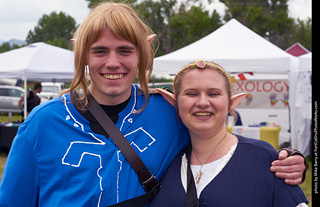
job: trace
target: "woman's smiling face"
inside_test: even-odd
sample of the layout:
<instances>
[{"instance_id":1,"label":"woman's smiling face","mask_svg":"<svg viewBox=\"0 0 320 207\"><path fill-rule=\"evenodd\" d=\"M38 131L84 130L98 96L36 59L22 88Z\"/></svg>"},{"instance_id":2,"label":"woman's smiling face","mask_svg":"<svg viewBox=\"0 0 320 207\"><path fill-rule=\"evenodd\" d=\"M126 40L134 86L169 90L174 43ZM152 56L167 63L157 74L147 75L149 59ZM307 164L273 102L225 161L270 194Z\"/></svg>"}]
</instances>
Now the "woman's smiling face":
<instances>
[{"instance_id":1,"label":"woman's smiling face","mask_svg":"<svg viewBox=\"0 0 320 207\"><path fill-rule=\"evenodd\" d=\"M224 78L219 72L211 69L192 69L184 74L182 79L180 92L177 98L177 107L181 118L183 122L189 130L191 134L196 133L204 133L216 134L225 126L225 122L229 109L229 100L225 83Z\"/></svg>"}]
</instances>

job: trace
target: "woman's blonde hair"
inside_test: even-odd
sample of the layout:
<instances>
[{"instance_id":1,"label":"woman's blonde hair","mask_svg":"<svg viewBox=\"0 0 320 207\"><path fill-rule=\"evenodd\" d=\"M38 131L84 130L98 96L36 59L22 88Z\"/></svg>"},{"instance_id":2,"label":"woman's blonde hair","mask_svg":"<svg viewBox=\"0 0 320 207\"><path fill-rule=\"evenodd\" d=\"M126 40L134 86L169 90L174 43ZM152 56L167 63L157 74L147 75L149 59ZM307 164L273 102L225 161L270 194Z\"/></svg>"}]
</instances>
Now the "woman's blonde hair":
<instances>
[{"instance_id":1,"label":"woman's blonde hair","mask_svg":"<svg viewBox=\"0 0 320 207\"><path fill-rule=\"evenodd\" d=\"M190 63L180 70L176 75L173 81L173 88L176 99L178 95L179 95L181 86L181 82L182 78L186 72L191 70L194 69L209 69L214 70L220 73L224 78L224 80L226 88L229 101L230 104L231 96L231 79L229 73L221 66L216 63L208 61L199 60L191 63Z\"/></svg>"},{"instance_id":2,"label":"woman's blonde hair","mask_svg":"<svg viewBox=\"0 0 320 207\"><path fill-rule=\"evenodd\" d=\"M82 24L77 29L72 40L72 44L74 52L75 75L70 88L63 93L71 92L75 90L81 90L83 94L81 97L75 98L79 100L73 101L76 107L81 110L85 110L88 103L87 90L88 85L87 84L88 80L86 74L87 56L91 45L96 42L106 27L116 36L119 36L126 40L135 44L139 51L138 77L141 88L146 98L146 104L138 111L142 111L146 106L149 100L148 81L151 75L153 67L153 61L155 50L148 41L148 36L153 33L150 28L139 18L135 12L129 5L121 3L103 3L97 5Z\"/></svg>"}]
</instances>

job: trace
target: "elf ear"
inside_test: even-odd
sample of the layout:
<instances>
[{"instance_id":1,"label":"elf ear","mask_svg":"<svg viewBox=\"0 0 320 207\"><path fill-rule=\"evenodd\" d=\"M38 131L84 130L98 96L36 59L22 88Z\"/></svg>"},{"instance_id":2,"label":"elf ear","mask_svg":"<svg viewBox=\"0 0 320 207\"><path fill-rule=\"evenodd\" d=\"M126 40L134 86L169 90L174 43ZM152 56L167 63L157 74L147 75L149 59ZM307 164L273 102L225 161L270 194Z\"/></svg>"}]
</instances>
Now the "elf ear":
<instances>
[{"instance_id":1,"label":"elf ear","mask_svg":"<svg viewBox=\"0 0 320 207\"><path fill-rule=\"evenodd\" d=\"M175 104L176 100L174 94L167 91L163 89L159 88L155 89L168 101L171 105L175 107Z\"/></svg>"},{"instance_id":2,"label":"elf ear","mask_svg":"<svg viewBox=\"0 0 320 207\"><path fill-rule=\"evenodd\" d=\"M231 97L231 103L229 111L233 109L240 103L242 99L246 97L247 93L242 93L234 95Z\"/></svg>"},{"instance_id":3,"label":"elf ear","mask_svg":"<svg viewBox=\"0 0 320 207\"><path fill-rule=\"evenodd\" d=\"M154 39L157 35L155 34L151 34L153 35L149 35L147 39L149 43L150 45Z\"/></svg>"}]
</instances>

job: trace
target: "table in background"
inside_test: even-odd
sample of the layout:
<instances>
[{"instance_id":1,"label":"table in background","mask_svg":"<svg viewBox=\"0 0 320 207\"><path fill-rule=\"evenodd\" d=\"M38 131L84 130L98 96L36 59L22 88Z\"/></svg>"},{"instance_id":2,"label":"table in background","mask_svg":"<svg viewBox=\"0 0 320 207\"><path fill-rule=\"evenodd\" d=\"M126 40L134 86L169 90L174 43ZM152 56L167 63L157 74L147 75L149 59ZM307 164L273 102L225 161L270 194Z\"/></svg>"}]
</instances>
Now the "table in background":
<instances>
[{"instance_id":1,"label":"table in background","mask_svg":"<svg viewBox=\"0 0 320 207\"><path fill-rule=\"evenodd\" d=\"M12 142L18 130L18 126L0 126L0 151L8 151L8 149L10 149Z\"/></svg>"},{"instance_id":2,"label":"table in background","mask_svg":"<svg viewBox=\"0 0 320 207\"><path fill-rule=\"evenodd\" d=\"M233 132L233 128L232 126L228 126L227 128L228 132L238 134L246 137L258 139L265 141L272 145L276 150L279 150L279 136L281 129L282 128L278 126L274 127L259 127L239 126L235 126L235 132ZM258 137L258 132L260 132L260 134Z\"/></svg>"}]
</instances>

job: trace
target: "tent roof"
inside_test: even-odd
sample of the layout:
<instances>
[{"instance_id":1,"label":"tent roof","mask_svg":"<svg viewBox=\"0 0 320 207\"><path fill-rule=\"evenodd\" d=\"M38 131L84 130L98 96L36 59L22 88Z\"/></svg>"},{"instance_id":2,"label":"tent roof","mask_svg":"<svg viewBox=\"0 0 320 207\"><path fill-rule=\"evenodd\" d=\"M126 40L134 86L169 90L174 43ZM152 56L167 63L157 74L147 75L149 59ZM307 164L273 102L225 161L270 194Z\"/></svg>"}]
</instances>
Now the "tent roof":
<instances>
[{"instance_id":1,"label":"tent roof","mask_svg":"<svg viewBox=\"0 0 320 207\"><path fill-rule=\"evenodd\" d=\"M309 51L299 43L298 42L294 44L285 50L288 53L294 56L298 57L305 54L309 53L311 51Z\"/></svg>"},{"instance_id":2,"label":"tent roof","mask_svg":"<svg viewBox=\"0 0 320 207\"><path fill-rule=\"evenodd\" d=\"M74 75L74 56L73 52L68 50L53 46L40 42L31 44L25 47L13 50L0 54L0 78L20 78L25 77L29 80L71 80Z\"/></svg>"},{"instance_id":3,"label":"tent roof","mask_svg":"<svg viewBox=\"0 0 320 207\"><path fill-rule=\"evenodd\" d=\"M154 74L175 74L184 66L190 62L201 59L204 60L213 61L223 66L228 72L243 72L278 73L287 73L290 69L290 59L292 56L260 36L243 25L235 19L232 19L221 27L205 37L187 46L169 54L154 59Z\"/></svg>"}]
</instances>

